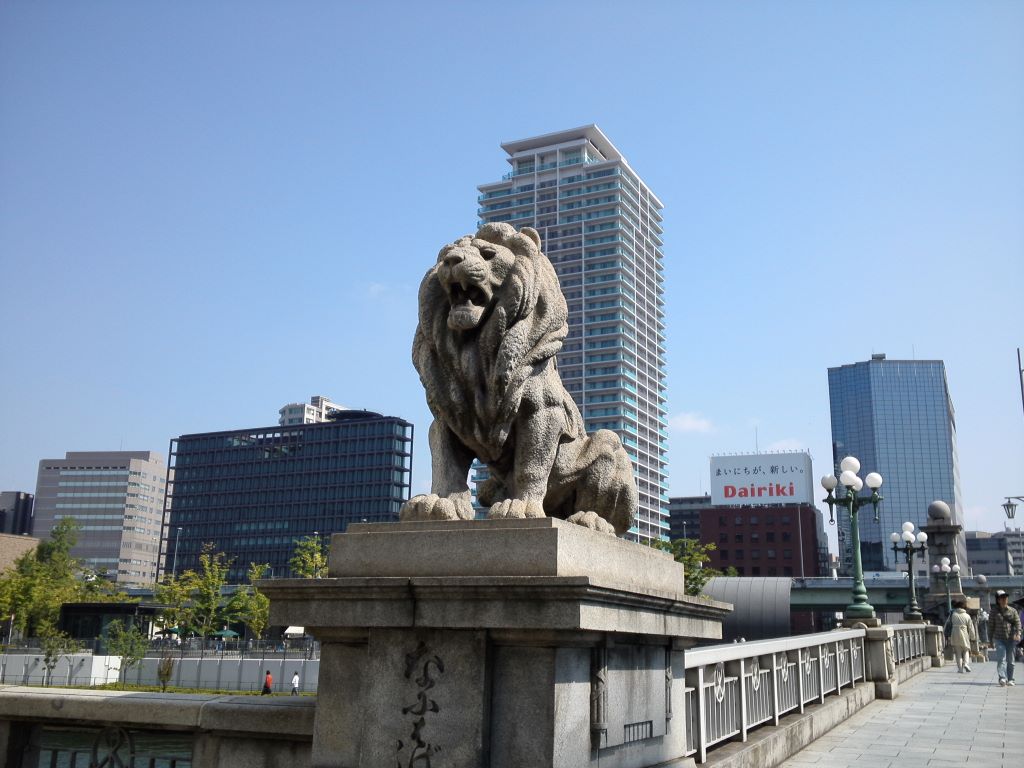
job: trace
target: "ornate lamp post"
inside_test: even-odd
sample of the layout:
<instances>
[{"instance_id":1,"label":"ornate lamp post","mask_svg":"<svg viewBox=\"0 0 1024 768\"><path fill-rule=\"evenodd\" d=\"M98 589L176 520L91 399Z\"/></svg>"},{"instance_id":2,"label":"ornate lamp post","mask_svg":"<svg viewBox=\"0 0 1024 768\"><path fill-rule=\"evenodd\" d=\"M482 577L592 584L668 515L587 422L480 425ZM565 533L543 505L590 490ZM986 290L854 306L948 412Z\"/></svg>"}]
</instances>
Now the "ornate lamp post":
<instances>
[{"instance_id":1,"label":"ornate lamp post","mask_svg":"<svg viewBox=\"0 0 1024 768\"><path fill-rule=\"evenodd\" d=\"M849 455L840 462L841 475L838 479L832 475L825 476L821 480L822 487L829 493L824 500L828 505L830 512L830 524L835 524L834 511L836 505L847 508L851 519L851 540L854 583L852 591L853 602L844 609L844 619L875 619L874 608L868 603L867 592L864 583L858 521L858 512L861 506L870 503L874 509L874 518L877 523L879 519L878 504L883 498L877 493L883 482L881 475L875 472L869 473L863 480L856 474L861 470L860 460ZM871 495L863 497L857 495L866 484L871 491ZM832 493L840 484L845 491L837 495Z\"/></svg>"},{"instance_id":2,"label":"ornate lamp post","mask_svg":"<svg viewBox=\"0 0 1024 768\"><path fill-rule=\"evenodd\" d=\"M943 557L939 564L933 565L931 569L934 574L941 577L944 583L945 587L947 602L947 616L952 612L950 587L949 586L950 574L958 575L961 567L957 564L951 564L949 557Z\"/></svg>"},{"instance_id":3,"label":"ornate lamp post","mask_svg":"<svg viewBox=\"0 0 1024 768\"><path fill-rule=\"evenodd\" d=\"M922 531L918 532L915 537L914 531L915 525L908 521L903 523L901 533L894 532L890 534L893 549L897 562L900 551L904 554L908 568L909 581L910 603L903 611L905 619L917 622L924 620L916 595L914 564L914 555L926 551L927 534Z\"/></svg>"}]
</instances>

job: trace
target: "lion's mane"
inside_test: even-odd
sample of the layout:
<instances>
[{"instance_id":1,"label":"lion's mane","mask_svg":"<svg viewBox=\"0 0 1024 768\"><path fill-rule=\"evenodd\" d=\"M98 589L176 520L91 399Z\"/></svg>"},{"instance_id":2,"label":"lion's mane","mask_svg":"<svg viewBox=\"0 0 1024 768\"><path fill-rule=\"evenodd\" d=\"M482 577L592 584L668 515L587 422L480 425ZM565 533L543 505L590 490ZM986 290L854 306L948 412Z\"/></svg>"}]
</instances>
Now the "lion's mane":
<instances>
[{"instance_id":1,"label":"lion's mane","mask_svg":"<svg viewBox=\"0 0 1024 768\"><path fill-rule=\"evenodd\" d=\"M568 333L568 310L552 265L539 249L539 235L527 227L520 233L506 223L485 224L474 237L507 248L516 256L512 267L495 295L496 302L481 326L470 332L455 332L446 325L450 304L437 276L438 264L428 270L419 288L419 321L413 346L413 361L422 381L430 410L485 461L496 461L511 433L528 378L544 366L555 364L554 359ZM566 434L572 438L585 435L582 419L570 395L559 385L560 393L548 392L545 397L559 397L566 414Z\"/></svg>"}]
</instances>

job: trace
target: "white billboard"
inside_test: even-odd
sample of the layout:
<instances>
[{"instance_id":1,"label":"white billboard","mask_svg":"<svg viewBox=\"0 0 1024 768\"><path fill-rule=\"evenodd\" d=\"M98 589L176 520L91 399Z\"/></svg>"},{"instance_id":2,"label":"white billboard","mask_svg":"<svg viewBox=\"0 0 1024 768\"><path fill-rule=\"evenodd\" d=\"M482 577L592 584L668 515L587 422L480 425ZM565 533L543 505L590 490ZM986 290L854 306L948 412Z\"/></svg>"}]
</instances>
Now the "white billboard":
<instances>
[{"instance_id":1,"label":"white billboard","mask_svg":"<svg viewBox=\"0 0 1024 768\"><path fill-rule=\"evenodd\" d=\"M711 501L713 505L774 505L800 503L814 504L814 486L810 454L803 452L789 452L731 456L711 456Z\"/></svg>"}]
</instances>

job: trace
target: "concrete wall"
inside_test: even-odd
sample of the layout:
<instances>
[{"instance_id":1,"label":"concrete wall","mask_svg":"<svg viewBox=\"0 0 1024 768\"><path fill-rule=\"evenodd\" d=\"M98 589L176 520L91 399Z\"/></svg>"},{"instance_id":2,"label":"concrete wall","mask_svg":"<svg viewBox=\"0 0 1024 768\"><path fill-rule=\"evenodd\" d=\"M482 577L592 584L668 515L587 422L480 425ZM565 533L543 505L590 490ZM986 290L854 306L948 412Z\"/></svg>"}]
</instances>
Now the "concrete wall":
<instances>
[{"instance_id":1,"label":"concrete wall","mask_svg":"<svg viewBox=\"0 0 1024 768\"><path fill-rule=\"evenodd\" d=\"M8 686L0 689L0 761L13 768L20 765L25 754L30 753L37 726L88 728L99 734L102 729L113 726L133 732L159 732L179 734L192 740L192 768L305 768L309 766L316 699L309 697L216 696L44 689ZM123 750L117 757L126 764L128 756ZM122 763L111 759L111 766Z\"/></svg>"},{"instance_id":2,"label":"concrete wall","mask_svg":"<svg viewBox=\"0 0 1024 768\"><path fill-rule=\"evenodd\" d=\"M204 659L192 658L177 659L170 685L178 687L246 691L261 690L266 669L273 675L275 692L289 692L292 674L298 670L300 677L300 692L316 692L320 661L314 660L273 658L263 660L213 657ZM97 686L119 681L119 657L79 654L70 658L62 657L55 668L51 685ZM0 684L29 685L46 685L41 653L29 654L0 654ZM144 659L128 672L127 682L140 685L160 685L157 675L158 657Z\"/></svg>"}]
</instances>

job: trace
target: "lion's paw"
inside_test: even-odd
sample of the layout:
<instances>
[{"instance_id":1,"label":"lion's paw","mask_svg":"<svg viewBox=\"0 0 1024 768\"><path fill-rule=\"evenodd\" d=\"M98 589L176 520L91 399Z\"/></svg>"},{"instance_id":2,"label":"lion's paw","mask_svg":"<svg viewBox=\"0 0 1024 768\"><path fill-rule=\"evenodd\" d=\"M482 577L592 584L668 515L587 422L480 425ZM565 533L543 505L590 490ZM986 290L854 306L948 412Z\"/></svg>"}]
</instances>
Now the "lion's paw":
<instances>
[{"instance_id":1,"label":"lion's paw","mask_svg":"<svg viewBox=\"0 0 1024 768\"><path fill-rule=\"evenodd\" d=\"M488 515L489 519L509 519L540 518L546 516L542 506L538 501L515 499L506 499L495 504L491 507Z\"/></svg>"},{"instance_id":2,"label":"lion's paw","mask_svg":"<svg viewBox=\"0 0 1024 768\"><path fill-rule=\"evenodd\" d=\"M400 512L400 521L405 522L454 520L461 519L455 502L448 498L441 497L435 494L423 494L415 496L404 504Z\"/></svg>"},{"instance_id":3,"label":"lion's paw","mask_svg":"<svg viewBox=\"0 0 1024 768\"><path fill-rule=\"evenodd\" d=\"M580 511L567 518L567 521L601 533L616 535L615 528L608 522L593 511Z\"/></svg>"}]
</instances>

